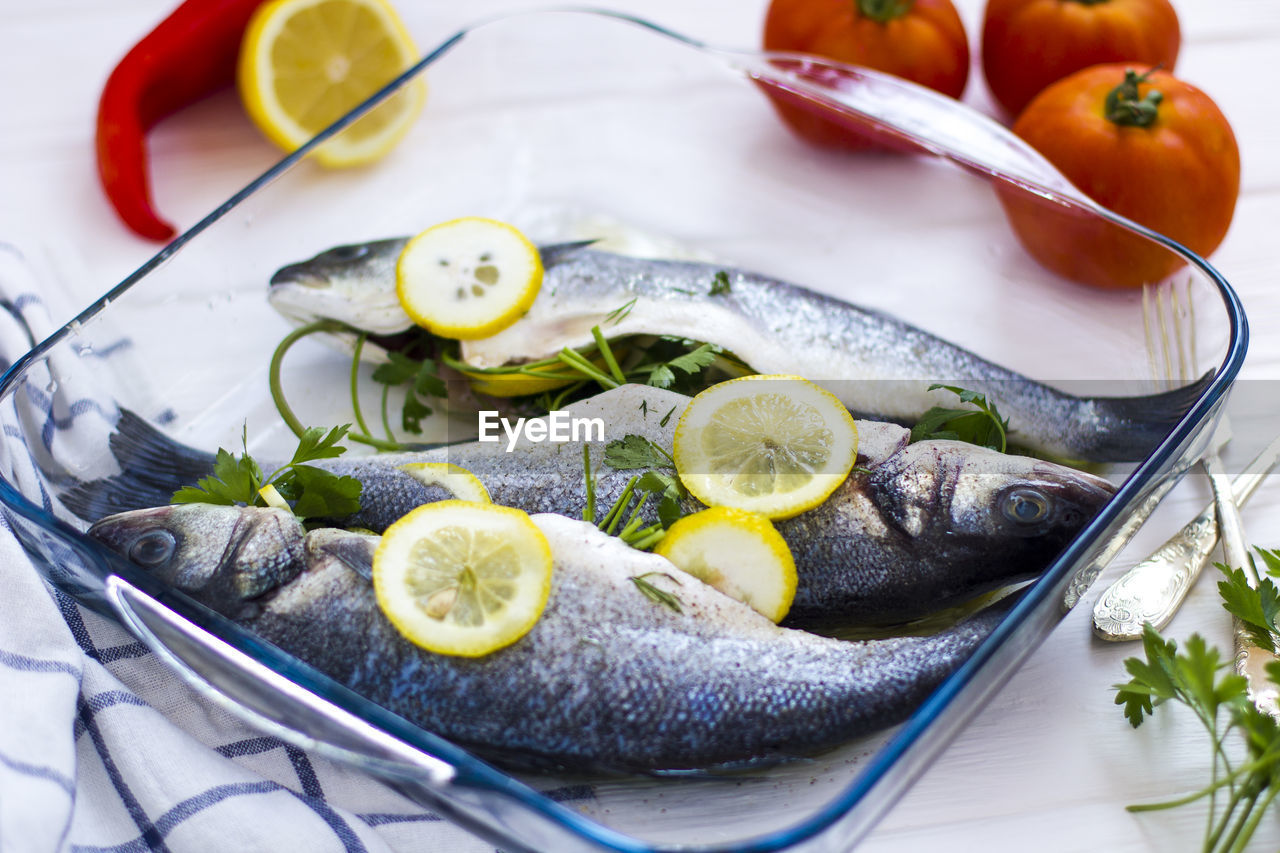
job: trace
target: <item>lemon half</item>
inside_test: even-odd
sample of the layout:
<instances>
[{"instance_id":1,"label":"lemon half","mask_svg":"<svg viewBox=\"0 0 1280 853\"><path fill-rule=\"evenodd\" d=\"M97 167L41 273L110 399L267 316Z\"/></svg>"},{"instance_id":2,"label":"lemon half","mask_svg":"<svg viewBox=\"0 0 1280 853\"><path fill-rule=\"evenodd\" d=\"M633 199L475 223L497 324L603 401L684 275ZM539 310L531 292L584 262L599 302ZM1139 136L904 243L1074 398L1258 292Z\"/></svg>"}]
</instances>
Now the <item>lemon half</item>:
<instances>
[{"instance_id":1,"label":"lemon half","mask_svg":"<svg viewBox=\"0 0 1280 853\"><path fill-rule=\"evenodd\" d=\"M519 230L504 222L478 217L463 217L433 226L410 240L401 253L396 268L397 293L402 306L415 323L438 335L460 341L489 337L514 323L531 307L541 287L543 268L539 251Z\"/></svg>"},{"instance_id":2,"label":"lemon half","mask_svg":"<svg viewBox=\"0 0 1280 853\"><path fill-rule=\"evenodd\" d=\"M249 21L240 52L236 81L249 116L270 140L291 152L395 78L417 61L418 51L394 9L384 0L273 0L260 7ZM426 93L425 81L420 77L408 82L365 115L315 151L316 160L327 166L338 167L367 163L385 154L403 137L422 108Z\"/></svg>"},{"instance_id":3,"label":"lemon half","mask_svg":"<svg viewBox=\"0 0 1280 853\"><path fill-rule=\"evenodd\" d=\"M674 436L673 454L681 481L694 496L709 506L728 506L760 513L771 519L786 519L823 503L846 479L856 459L857 433L853 417L833 394L808 381L796 376L752 375L717 384L696 395L682 414Z\"/></svg>"},{"instance_id":4,"label":"lemon half","mask_svg":"<svg viewBox=\"0 0 1280 853\"><path fill-rule=\"evenodd\" d=\"M442 654L470 657L479 657L514 643L532 629L544 609L551 589L552 555L547 539L524 512L509 507L460 501L445 501L419 506L385 530L373 558L373 582L377 600L384 614L406 638L425 649Z\"/></svg>"},{"instance_id":5,"label":"lemon half","mask_svg":"<svg viewBox=\"0 0 1280 853\"><path fill-rule=\"evenodd\" d=\"M768 519L757 513L725 507L713 507L682 518L674 523L654 551L672 562L676 566L729 596L748 605L776 623L781 621L790 609L797 587L797 574L793 557L787 544Z\"/></svg>"}]
</instances>

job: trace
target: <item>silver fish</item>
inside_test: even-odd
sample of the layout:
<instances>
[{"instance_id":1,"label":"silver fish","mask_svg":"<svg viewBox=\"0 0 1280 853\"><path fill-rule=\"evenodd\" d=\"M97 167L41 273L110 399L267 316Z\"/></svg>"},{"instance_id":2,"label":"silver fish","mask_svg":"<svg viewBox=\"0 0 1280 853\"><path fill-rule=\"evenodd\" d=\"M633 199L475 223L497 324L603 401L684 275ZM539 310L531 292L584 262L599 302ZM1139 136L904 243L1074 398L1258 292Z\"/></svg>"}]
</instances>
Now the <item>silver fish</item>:
<instances>
[{"instance_id":1,"label":"silver fish","mask_svg":"<svg viewBox=\"0 0 1280 853\"><path fill-rule=\"evenodd\" d=\"M432 654L406 641L381 614L366 576L375 538L329 530L307 534L284 513L261 509L193 505L138 511L102 520L90 529L90 535L200 601L394 713L494 760L519 766L580 771L644 772L711 768L808 755L901 720L988 635L1003 611L985 613L937 635L845 643L781 627L677 569L661 557L636 551L583 522L552 514L533 516L554 554L552 591L546 609L531 632L511 646L475 660ZM680 597L680 613L648 599L630 579L651 572L647 579Z\"/></svg>"},{"instance_id":2,"label":"silver fish","mask_svg":"<svg viewBox=\"0 0 1280 853\"><path fill-rule=\"evenodd\" d=\"M492 337L460 344L461 359L480 368L547 358L563 349L592 345L591 327L599 325L611 339L635 335L668 335L717 344L760 373L801 375L829 389L857 414L911 423L932 406L955 404L946 391L928 391L930 383L951 383L985 393L1009 420L1012 440L1038 453L1069 460L1137 461L1158 444L1198 397L1204 381L1155 395L1126 397L1079 397L1027 378L891 316L751 272L700 262L643 259L587 249L580 243L544 248L545 278L539 295L525 317ZM334 248L307 261L283 267L270 280L269 301L294 321L331 318L385 337L406 331L413 325L395 301L393 268L404 238Z\"/></svg>"},{"instance_id":3,"label":"silver fish","mask_svg":"<svg viewBox=\"0 0 1280 853\"><path fill-rule=\"evenodd\" d=\"M908 443L909 431L892 423L860 421L858 467L823 505L776 524L795 557L799 581L789 623L810 626L884 624L909 621L989 591L1037 576L1115 492L1108 481L1052 463L950 441ZM535 513L552 513L580 517L586 502L583 441L533 442L525 435L508 453L506 441L461 443L428 451L325 460L315 465L362 481L361 512L336 523L380 531L420 504L453 497L445 488L423 485L400 467L410 462L452 462L469 470L483 482L495 502ZM92 520L112 512L167 503L173 491L212 470L212 457L183 448L134 416L122 418L111 444L124 472L118 477L80 487L62 498L79 516ZM603 441L588 442L600 516L620 496L634 472L604 465L606 443L634 433L668 449L688 397L652 387L629 385L580 402L566 409L568 418L599 418L606 425ZM685 510L701 508L689 498Z\"/></svg>"}]
</instances>

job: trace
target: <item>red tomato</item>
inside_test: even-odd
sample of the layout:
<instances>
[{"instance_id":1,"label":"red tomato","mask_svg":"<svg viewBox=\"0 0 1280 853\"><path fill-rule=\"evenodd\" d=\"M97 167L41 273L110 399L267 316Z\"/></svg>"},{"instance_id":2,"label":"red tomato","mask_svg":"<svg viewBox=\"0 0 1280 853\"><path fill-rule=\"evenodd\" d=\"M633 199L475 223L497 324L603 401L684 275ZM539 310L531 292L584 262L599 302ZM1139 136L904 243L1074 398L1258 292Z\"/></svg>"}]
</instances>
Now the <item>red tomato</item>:
<instances>
[{"instance_id":1,"label":"red tomato","mask_svg":"<svg viewBox=\"0 0 1280 853\"><path fill-rule=\"evenodd\" d=\"M1108 208L1207 256L1218 246L1229 228L1239 188L1240 162L1236 140L1228 122L1211 99L1196 88L1158 70L1141 77L1123 64L1108 64L1078 72L1046 88L1023 111L1012 130L1039 151L1088 196ZM1094 218L1078 216L1002 184L996 188L1012 227L1025 248L1042 264L1066 278L1105 288L1129 288L1159 281L1182 264L1178 258L1165 248Z\"/></svg>"},{"instance_id":2,"label":"red tomato","mask_svg":"<svg viewBox=\"0 0 1280 853\"><path fill-rule=\"evenodd\" d=\"M1161 67L1168 72L1174 69L1180 46L1179 21L1169 0L988 0L984 15L982 43L982 62L987 83L996 101L1012 115L1017 115L1045 86L1087 67L1108 62L1129 62L1141 67Z\"/></svg>"},{"instance_id":3,"label":"red tomato","mask_svg":"<svg viewBox=\"0 0 1280 853\"><path fill-rule=\"evenodd\" d=\"M804 52L898 76L957 98L962 94L968 77L969 53L965 31L951 0L772 0L766 15L762 45L767 50ZM856 149L869 147L867 137L774 98L774 105L785 122L801 137L818 145Z\"/></svg>"}]
</instances>

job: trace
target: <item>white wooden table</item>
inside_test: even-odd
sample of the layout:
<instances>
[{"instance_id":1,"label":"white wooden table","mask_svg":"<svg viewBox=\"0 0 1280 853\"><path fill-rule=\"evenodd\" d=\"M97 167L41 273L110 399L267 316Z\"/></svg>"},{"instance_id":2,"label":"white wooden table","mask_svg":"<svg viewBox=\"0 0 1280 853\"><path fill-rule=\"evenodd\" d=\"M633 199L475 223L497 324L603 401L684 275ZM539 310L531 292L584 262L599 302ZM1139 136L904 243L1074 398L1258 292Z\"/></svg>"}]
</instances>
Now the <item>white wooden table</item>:
<instances>
[{"instance_id":1,"label":"white wooden table","mask_svg":"<svg viewBox=\"0 0 1280 853\"><path fill-rule=\"evenodd\" d=\"M1122 661L1135 647L1102 644L1089 631L1091 605L1106 584L1188 520L1209 498L1204 479L1194 476L1178 488L1084 601L886 819L863 847L868 850L1188 850L1198 848L1204 812L1196 808L1136 817L1122 808L1129 803L1175 797L1207 782L1208 745L1188 715L1163 715L1134 733L1113 704L1110 685L1123 679ZM58 295L66 318L149 257L157 246L132 237L117 221L98 187L93 160L93 121L101 82L126 49L170 10L172 0L2 0L0 15L0 238L48 255L68 291ZM1252 397L1273 396L1265 382L1280 379L1280 341L1270 324L1280 308L1280 255L1275 238L1280 205L1280 104L1275 93L1273 56L1280 47L1280 5L1271 0L1175 0L1183 25L1183 50L1176 73L1210 93L1232 122L1243 152L1243 188L1232 231L1213 260L1241 292L1253 326L1253 343L1243 375ZM153 172L159 209L186 228L275 160L278 154L241 116L230 92L186 111L153 133ZM610 4L721 44L755 45L766 0L614 0ZM424 45L466 20L500 9L540 5L526 0L486 0L429 4L403 0L397 4ZM1211 582L1202 582L1167 632L1179 638L1198 630L1225 649L1230 647L1228 623ZM1268 482L1244 514L1250 538L1263 546L1280 546L1280 487ZM1236 468L1270 436L1259 433L1231 446L1227 462ZM1280 822L1271 816L1256 835L1258 850L1280 846ZM979 31L981 0L960 0L972 40ZM990 107L977 66L966 100L981 110Z\"/></svg>"}]
</instances>

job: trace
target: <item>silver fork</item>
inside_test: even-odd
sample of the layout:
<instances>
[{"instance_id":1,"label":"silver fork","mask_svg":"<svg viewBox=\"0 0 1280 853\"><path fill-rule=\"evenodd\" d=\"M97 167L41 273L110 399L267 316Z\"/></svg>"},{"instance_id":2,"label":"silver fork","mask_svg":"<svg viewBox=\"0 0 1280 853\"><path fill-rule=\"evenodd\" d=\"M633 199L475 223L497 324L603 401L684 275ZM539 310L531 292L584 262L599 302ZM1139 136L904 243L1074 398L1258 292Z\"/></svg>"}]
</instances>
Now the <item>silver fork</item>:
<instances>
[{"instance_id":1,"label":"silver fork","mask_svg":"<svg viewBox=\"0 0 1280 853\"><path fill-rule=\"evenodd\" d=\"M1220 536L1216 501L1144 560L1112 584L1097 601L1093 615L1094 633L1105 641L1139 640L1145 622L1162 629L1176 612L1213 552ZM1144 325L1149 361L1153 377L1190 381L1197 371L1193 309L1188 281L1185 297L1180 297L1176 285L1143 288ZM1230 484L1235 506L1244 506L1265 476L1280 460L1280 441L1278 437ZM1216 470L1222 470L1218 452L1229 436L1229 429L1224 418L1202 462L1208 471L1216 461Z\"/></svg>"}]
</instances>

